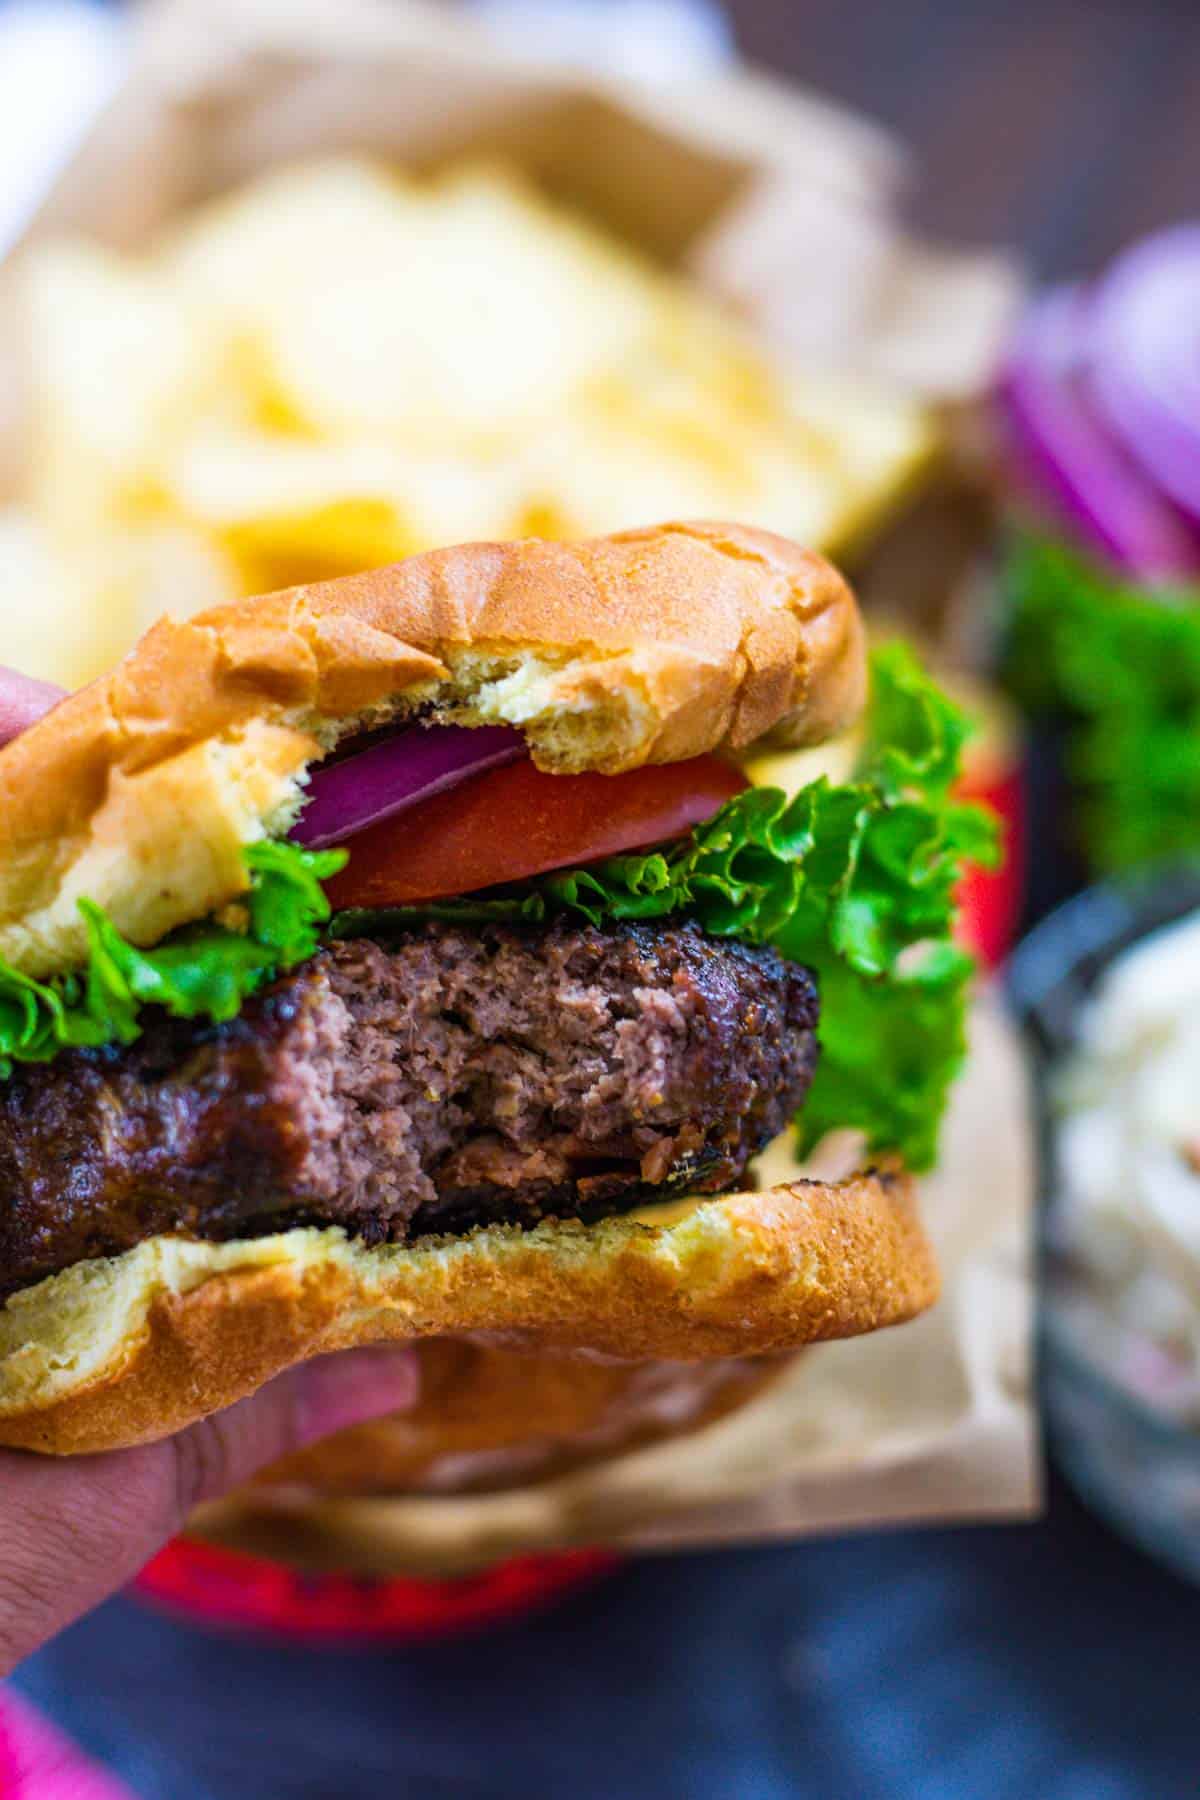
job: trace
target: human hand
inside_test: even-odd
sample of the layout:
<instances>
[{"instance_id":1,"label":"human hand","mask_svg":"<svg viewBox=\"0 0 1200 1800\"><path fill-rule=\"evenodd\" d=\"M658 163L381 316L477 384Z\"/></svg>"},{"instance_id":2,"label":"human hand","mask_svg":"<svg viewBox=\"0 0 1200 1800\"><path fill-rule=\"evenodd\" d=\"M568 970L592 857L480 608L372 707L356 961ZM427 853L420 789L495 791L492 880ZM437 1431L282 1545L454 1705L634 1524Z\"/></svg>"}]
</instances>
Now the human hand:
<instances>
[{"instance_id":1,"label":"human hand","mask_svg":"<svg viewBox=\"0 0 1200 1800\"><path fill-rule=\"evenodd\" d=\"M195 1506L223 1495L266 1465L342 1429L411 1405L417 1390L416 1361L408 1351L356 1350L294 1367L248 1399L164 1442L100 1456L57 1460L0 1449L0 1678L60 1629L122 1586L178 1528ZM19 733L62 697L59 690L0 669L0 743Z\"/></svg>"}]
</instances>

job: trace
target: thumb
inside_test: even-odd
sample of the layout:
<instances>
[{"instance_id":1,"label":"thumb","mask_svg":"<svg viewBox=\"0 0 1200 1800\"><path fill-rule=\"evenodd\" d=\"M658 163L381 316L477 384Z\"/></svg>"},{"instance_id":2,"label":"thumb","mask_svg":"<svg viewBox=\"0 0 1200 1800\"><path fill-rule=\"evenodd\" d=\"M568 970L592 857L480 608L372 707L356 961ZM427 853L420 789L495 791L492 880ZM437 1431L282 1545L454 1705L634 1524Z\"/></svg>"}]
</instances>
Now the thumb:
<instances>
[{"instance_id":1,"label":"thumb","mask_svg":"<svg viewBox=\"0 0 1200 1800\"><path fill-rule=\"evenodd\" d=\"M35 1648L129 1580L178 1528L196 1504L218 1497L278 1458L342 1429L411 1405L417 1396L417 1363L412 1351L373 1349L325 1357L290 1370L248 1399L165 1442L99 1456L58 1460L0 1450L0 1679Z\"/></svg>"},{"instance_id":2,"label":"thumb","mask_svg":"<svg viewBox=\"0 0 1200 1800\"><path fill-rule=\"evenodd\" d=\"M9 669L0 667L0 744L18 735L54 706L64 697L64 689L39 680L23 676Z\"/></svg>"},{"instance_id":3,"label":"thumb","mask_svg":"<svg viewBox=\"0 0 1200 1800\"><path fill-rule=\"evenodd\" d=\"M393 1349L367 1349L324 1357L291 1369L251 1397L195 1425L169 1442L174 1459L174 1509L180 1523L196 1505L221 1497L267 1465L343 1429L413 1404L418 1388L417 1362L412 1352Z\"/></svg>"}]
</instances>

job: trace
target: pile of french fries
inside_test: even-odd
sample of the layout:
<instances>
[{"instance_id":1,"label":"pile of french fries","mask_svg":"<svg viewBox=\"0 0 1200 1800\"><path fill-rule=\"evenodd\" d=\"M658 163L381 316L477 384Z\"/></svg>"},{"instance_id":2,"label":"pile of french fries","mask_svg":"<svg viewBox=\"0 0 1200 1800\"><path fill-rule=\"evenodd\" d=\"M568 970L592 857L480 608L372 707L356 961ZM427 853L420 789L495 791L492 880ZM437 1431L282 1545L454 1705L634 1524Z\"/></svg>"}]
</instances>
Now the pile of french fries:
<instances>
[{"instance_id":1,"label":"pile of french fries","mask_svg":"<svg viewBox=\"0 0 1200 1800\"><path fill-rule=\"evenodd\" d=\"M474 538L584 535L672 517L732 517L765 525L835 553L881 514L932 454L937 435L926 409L910 398L771 362L739 323L686 281L649 264L590 224L553 208L507 171L468 164L419 182L365 158L337 158L287 166L189 216L142 257L120 256L81 239L31 248L20 270L30 408L25 490L0 514L0 660L72 686L109 665L159 613L186 614L224 599L385 563L432 545Z\"/></svg>"}]
</instances>

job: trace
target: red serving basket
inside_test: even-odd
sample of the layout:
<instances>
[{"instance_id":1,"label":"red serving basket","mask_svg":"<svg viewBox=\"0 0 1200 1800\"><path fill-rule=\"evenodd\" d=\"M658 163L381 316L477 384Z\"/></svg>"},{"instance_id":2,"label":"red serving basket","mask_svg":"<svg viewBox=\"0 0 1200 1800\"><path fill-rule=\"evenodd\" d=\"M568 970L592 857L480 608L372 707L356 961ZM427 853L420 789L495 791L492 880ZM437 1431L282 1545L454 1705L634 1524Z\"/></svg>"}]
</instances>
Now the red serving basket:
<instances>
[{"instance_id":1,"label":"red serving basket","mask_svg":"<svg viewBox=\"0 0 1200 1800\"><path fill-rule=\"evenodd\" d=\"M485 1626L525 1614L614 1570L621 1560L610 1552L586 1550L515 1557L475 1574L442 1579L414 1578L377 1579L345 1574L309 1576L262 1558L182 1537L173 1541L148 1564L134 1583L134 1591L144 1599L198 1624L265 1634L316 1647L434 1639Z\"/></svg>"}]
</instances>

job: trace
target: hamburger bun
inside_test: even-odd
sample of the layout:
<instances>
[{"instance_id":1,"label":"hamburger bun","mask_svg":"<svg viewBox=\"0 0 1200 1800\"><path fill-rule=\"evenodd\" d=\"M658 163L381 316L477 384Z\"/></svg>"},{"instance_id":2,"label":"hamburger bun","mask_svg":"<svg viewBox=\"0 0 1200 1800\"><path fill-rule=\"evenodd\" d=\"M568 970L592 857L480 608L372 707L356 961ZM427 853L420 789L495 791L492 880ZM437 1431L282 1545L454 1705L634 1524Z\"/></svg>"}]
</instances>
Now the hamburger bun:
<instances>
[{"instance_id":1,"label":"hamburger bun","mask_svg":"<svg viewBox=\"0 0 1200 1800\"><path fill-rule=\"evenodd\" d=\"M231 902L246 886L242 849L263 835L285 831L302 804L306 768L347 734L413 713L469 724L509 723L523 731L536 764L549 772L615 772L769 740L794 745L819 741L858 714L866 681L861 622L849 587L826 561L770 533L723 524L674 524L571 545L533 540L442 549L367 574L281 592L156 625L112 672L67 699L0 752L0 956L24 973L40 977L79 965L86 954L86 929L75 902L84 895L103 907L124 936L143 947Z\"/></svg>"},{"instance_id":2,"label":"hamburger bun","mask_svg":"<svg viewBox=\"0 0 1200 1800\"><path fill-rule=\"evenodd\" d=\"M90 1452L155 1440L235 1402L290 1365L322 1353L368 1344L488 1331L526 1349L597 1353L630 1361L763 1355L902 1323L933 1303L939 1284L933 1253L917 1215L915 1185L902 1169L881 1167L836 1182L802 1181L699 1203L676 1223L652 1224L624 1216L584 1227L573 1221L546 1221L531 1231L498 1224L460 1237L366 1248L335 1228L301 1228L274 1236L214 1243L171 1236L154 1237L121 1256L82 1263L12 1296L0 1315L0 1444L54 1454Z\"/></svg>"},{"instance_id":3,"label":"hamburger bun","mask_svg":"<svg viewBox=\"0 0 1200 1800\"><path fill-rule=\"evenodd\" d=\"M697 1431L753 1397L788 1365L789 1356L629 1362L580 1353L528 1352L485 1336L427 1339L415 1345L420 1389L416 1404L400 1413L346 1430L271 1467L254 1484L265 1500L278 1488L316 1498L493 1492L545 1480L668 1438Z\"/></svg>"}]
</instances>

